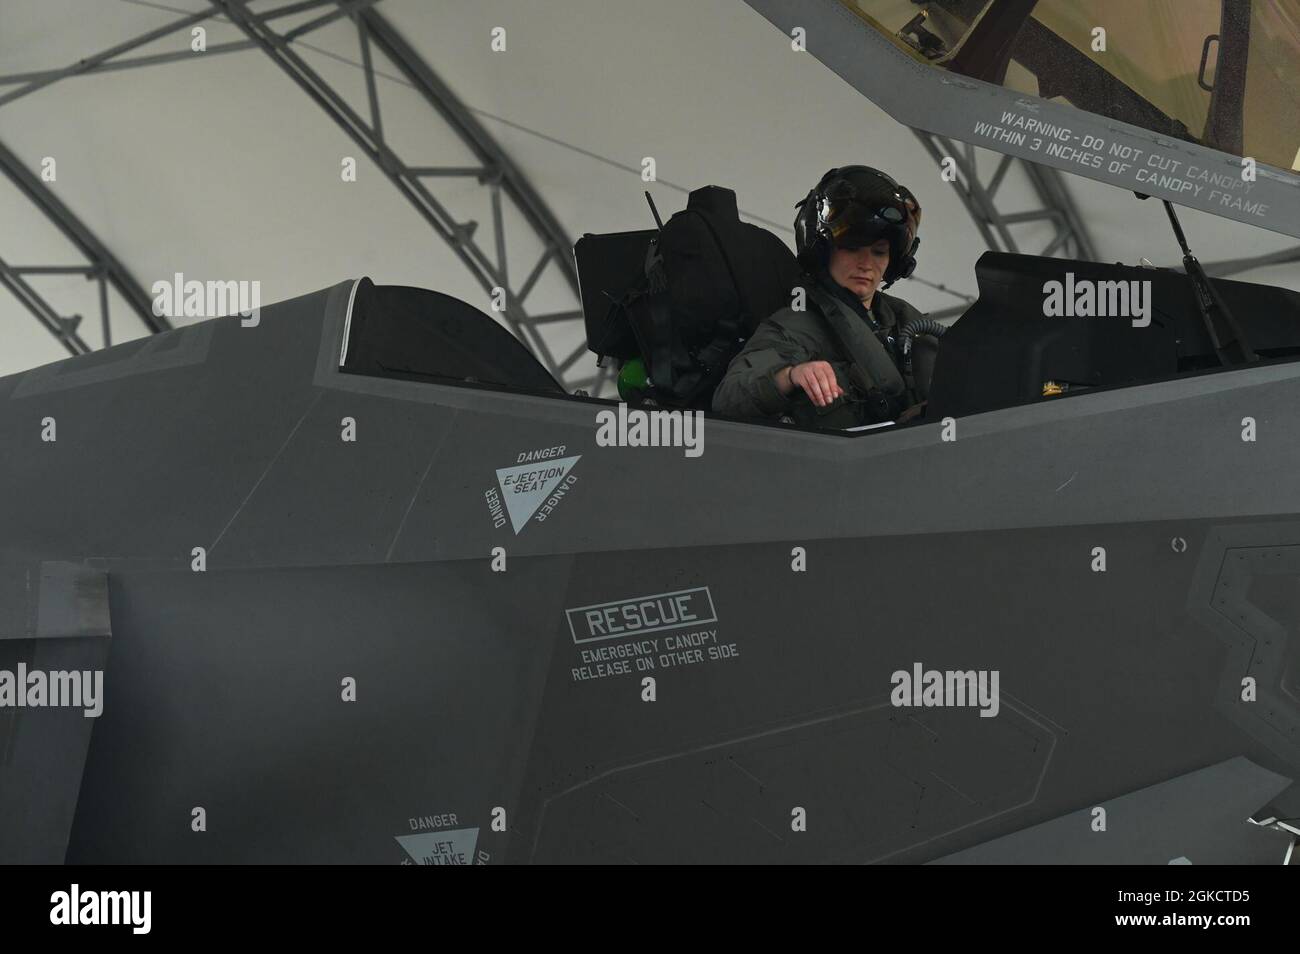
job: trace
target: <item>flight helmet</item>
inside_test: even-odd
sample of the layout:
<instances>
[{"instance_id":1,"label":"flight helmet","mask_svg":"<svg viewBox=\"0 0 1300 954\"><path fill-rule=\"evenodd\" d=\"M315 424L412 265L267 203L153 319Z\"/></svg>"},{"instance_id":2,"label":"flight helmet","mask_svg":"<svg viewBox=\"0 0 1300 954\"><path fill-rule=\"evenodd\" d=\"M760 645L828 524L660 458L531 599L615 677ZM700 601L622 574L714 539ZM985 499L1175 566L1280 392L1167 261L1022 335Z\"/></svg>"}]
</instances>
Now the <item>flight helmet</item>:
<instances>
[{"instance_id":1,"label":"flight helmet","mask_svg":"<svg viewBox=\"0 0 1300 954\"><path fill-rule=\"evenodd\" d=\"M867 166L852 165L829 170L797 206L795 229L797 257L808 268L823 268L828 266L831 248L858 248L884 238L890 243L890 258L882 287L887 287L898 279L909 277L915 269L921 208L913 194L885 173Z\"/></svg>"}]
</instances>

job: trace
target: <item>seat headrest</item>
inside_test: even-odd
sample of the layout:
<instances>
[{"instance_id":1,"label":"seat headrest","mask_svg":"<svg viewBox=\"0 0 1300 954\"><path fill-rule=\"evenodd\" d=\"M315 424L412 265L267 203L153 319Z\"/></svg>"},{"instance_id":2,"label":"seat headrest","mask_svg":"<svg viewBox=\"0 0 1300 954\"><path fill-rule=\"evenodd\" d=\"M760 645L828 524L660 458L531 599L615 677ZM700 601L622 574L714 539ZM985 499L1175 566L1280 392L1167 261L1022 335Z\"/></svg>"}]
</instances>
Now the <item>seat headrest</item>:
<instances>
[{"instance_id":1,"label":"seat headrest","mask_svg":"<svg viewBox=\"0 0 1300 954\"><path fill-rule=\"evenodd\" d=\"M718 219L725 221L738 220L738 211L736 193L727 188L710 185L695 190L689 193L687 207L689 209L706 213Z\"/></svg>"}]
</instances>

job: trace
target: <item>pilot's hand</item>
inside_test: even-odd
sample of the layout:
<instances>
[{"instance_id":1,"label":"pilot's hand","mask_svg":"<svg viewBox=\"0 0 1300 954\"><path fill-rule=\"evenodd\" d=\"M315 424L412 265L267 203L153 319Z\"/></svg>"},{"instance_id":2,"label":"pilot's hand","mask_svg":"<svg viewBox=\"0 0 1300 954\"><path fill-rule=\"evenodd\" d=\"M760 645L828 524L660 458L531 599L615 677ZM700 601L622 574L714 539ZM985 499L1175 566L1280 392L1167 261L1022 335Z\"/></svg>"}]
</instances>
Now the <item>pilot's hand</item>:
<instances>
[{"instance_id":1,"label":"pilot's hand","mask_svg":"<svg viewBox=\"0 0 1300 954\"><path fill-rule=\"evenodd\" d=\"M927 402L923 401L909 407L899 414L896 423L902 424L920 415L924 414Z\"/></svg>"},{"instance_id":2,"label":"pilot's hand","mask_svg":"<svg viewBox=\"0 0 1300 954\"><path fill-rule=\"evenodd\" d=\"M796 365L778 377L778 387L785 383L780 378L786 378L790 384L790 389L781 388L783 393L789 393L796 387L802 389L815 406L822 407L827 406L844 393L838 384L834 370L827 361L817 360Z\"/></svg>"}]
</instances>

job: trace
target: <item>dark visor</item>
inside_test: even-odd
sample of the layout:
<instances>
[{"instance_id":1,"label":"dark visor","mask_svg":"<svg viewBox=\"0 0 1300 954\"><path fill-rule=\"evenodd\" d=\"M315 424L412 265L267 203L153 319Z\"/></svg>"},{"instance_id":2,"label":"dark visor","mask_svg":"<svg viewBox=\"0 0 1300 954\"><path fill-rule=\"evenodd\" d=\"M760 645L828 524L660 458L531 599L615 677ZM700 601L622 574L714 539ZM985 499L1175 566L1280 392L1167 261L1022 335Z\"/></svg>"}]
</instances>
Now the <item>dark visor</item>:
<instances>
[{"instance_id":1,"label":"dark visor","mask_svg":"<svg viewBox=\"0 0 1300 954\"><path fill-rule=\"evenodd\" d=\"M909 191L900 186L895 189L876 177L855 176L837 181L829 186L819 205L818 217L828 229L836 245L866 245L902 226L910 237L916 234L920 220L920 207Z\"/></svg>"}]
</instances>

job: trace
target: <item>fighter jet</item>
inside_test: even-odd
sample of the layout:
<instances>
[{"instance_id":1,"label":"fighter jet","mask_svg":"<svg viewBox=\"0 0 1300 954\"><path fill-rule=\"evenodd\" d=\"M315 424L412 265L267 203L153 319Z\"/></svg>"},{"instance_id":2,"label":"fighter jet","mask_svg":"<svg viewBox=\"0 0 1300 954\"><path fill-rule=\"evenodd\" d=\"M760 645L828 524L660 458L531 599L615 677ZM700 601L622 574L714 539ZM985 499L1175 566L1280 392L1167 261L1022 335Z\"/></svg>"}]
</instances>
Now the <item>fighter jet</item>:
<instances>
[{"instance_id":1,"label":"fighter jet","mask_svg":"<svg viewBox=\"0 0 1300 954\"><path fill-rule=\"evenodd\" d=\"M1300 481L1300 298L1285 289L1207 278L1188 249L1186 271L989 252L975 266L980 298L939 339L924 418L853 432L731 419L675 399L636 340L604 336L655 249L659 228L582 239L577 256L592 357L644 373L629 402L567 391L491 316L435 290L376 285L363 276L247 314L213 319L0 378L0 861L73 863L936 862L1286 863L1300 825ZM751 2L785 34L882 101L902 90L925 107L902 121L941 127L941 113L962 116L967 140L998 151L1076 165L1123 188L1241 218L1253 215L1164 182L1106 170L1113 146L1236 170L1243 153L1230 133L1233 75L1251 104L1255 82L1225 26L1215 87L1224 103L1208 139L1153 125L1140 89L1072 103L1051 62L1096 63L1087 43L1051 26L1058 4L936 3L929 21L887 24L863 4ZM1271 206L1262 224L1299 235L1294 175L1260 154L1257 188L1231 192ZM791 253L746 230L771 259L764 276L785 275ZM1016 42L992 43L978 26L997 14ZM1005 84L1007 71L1043 76L1038 95ZM1035 59L1049 32L1078 55ZM1098 289L1124 314L1099 313Z\"/></svg>"}]
</instances>

